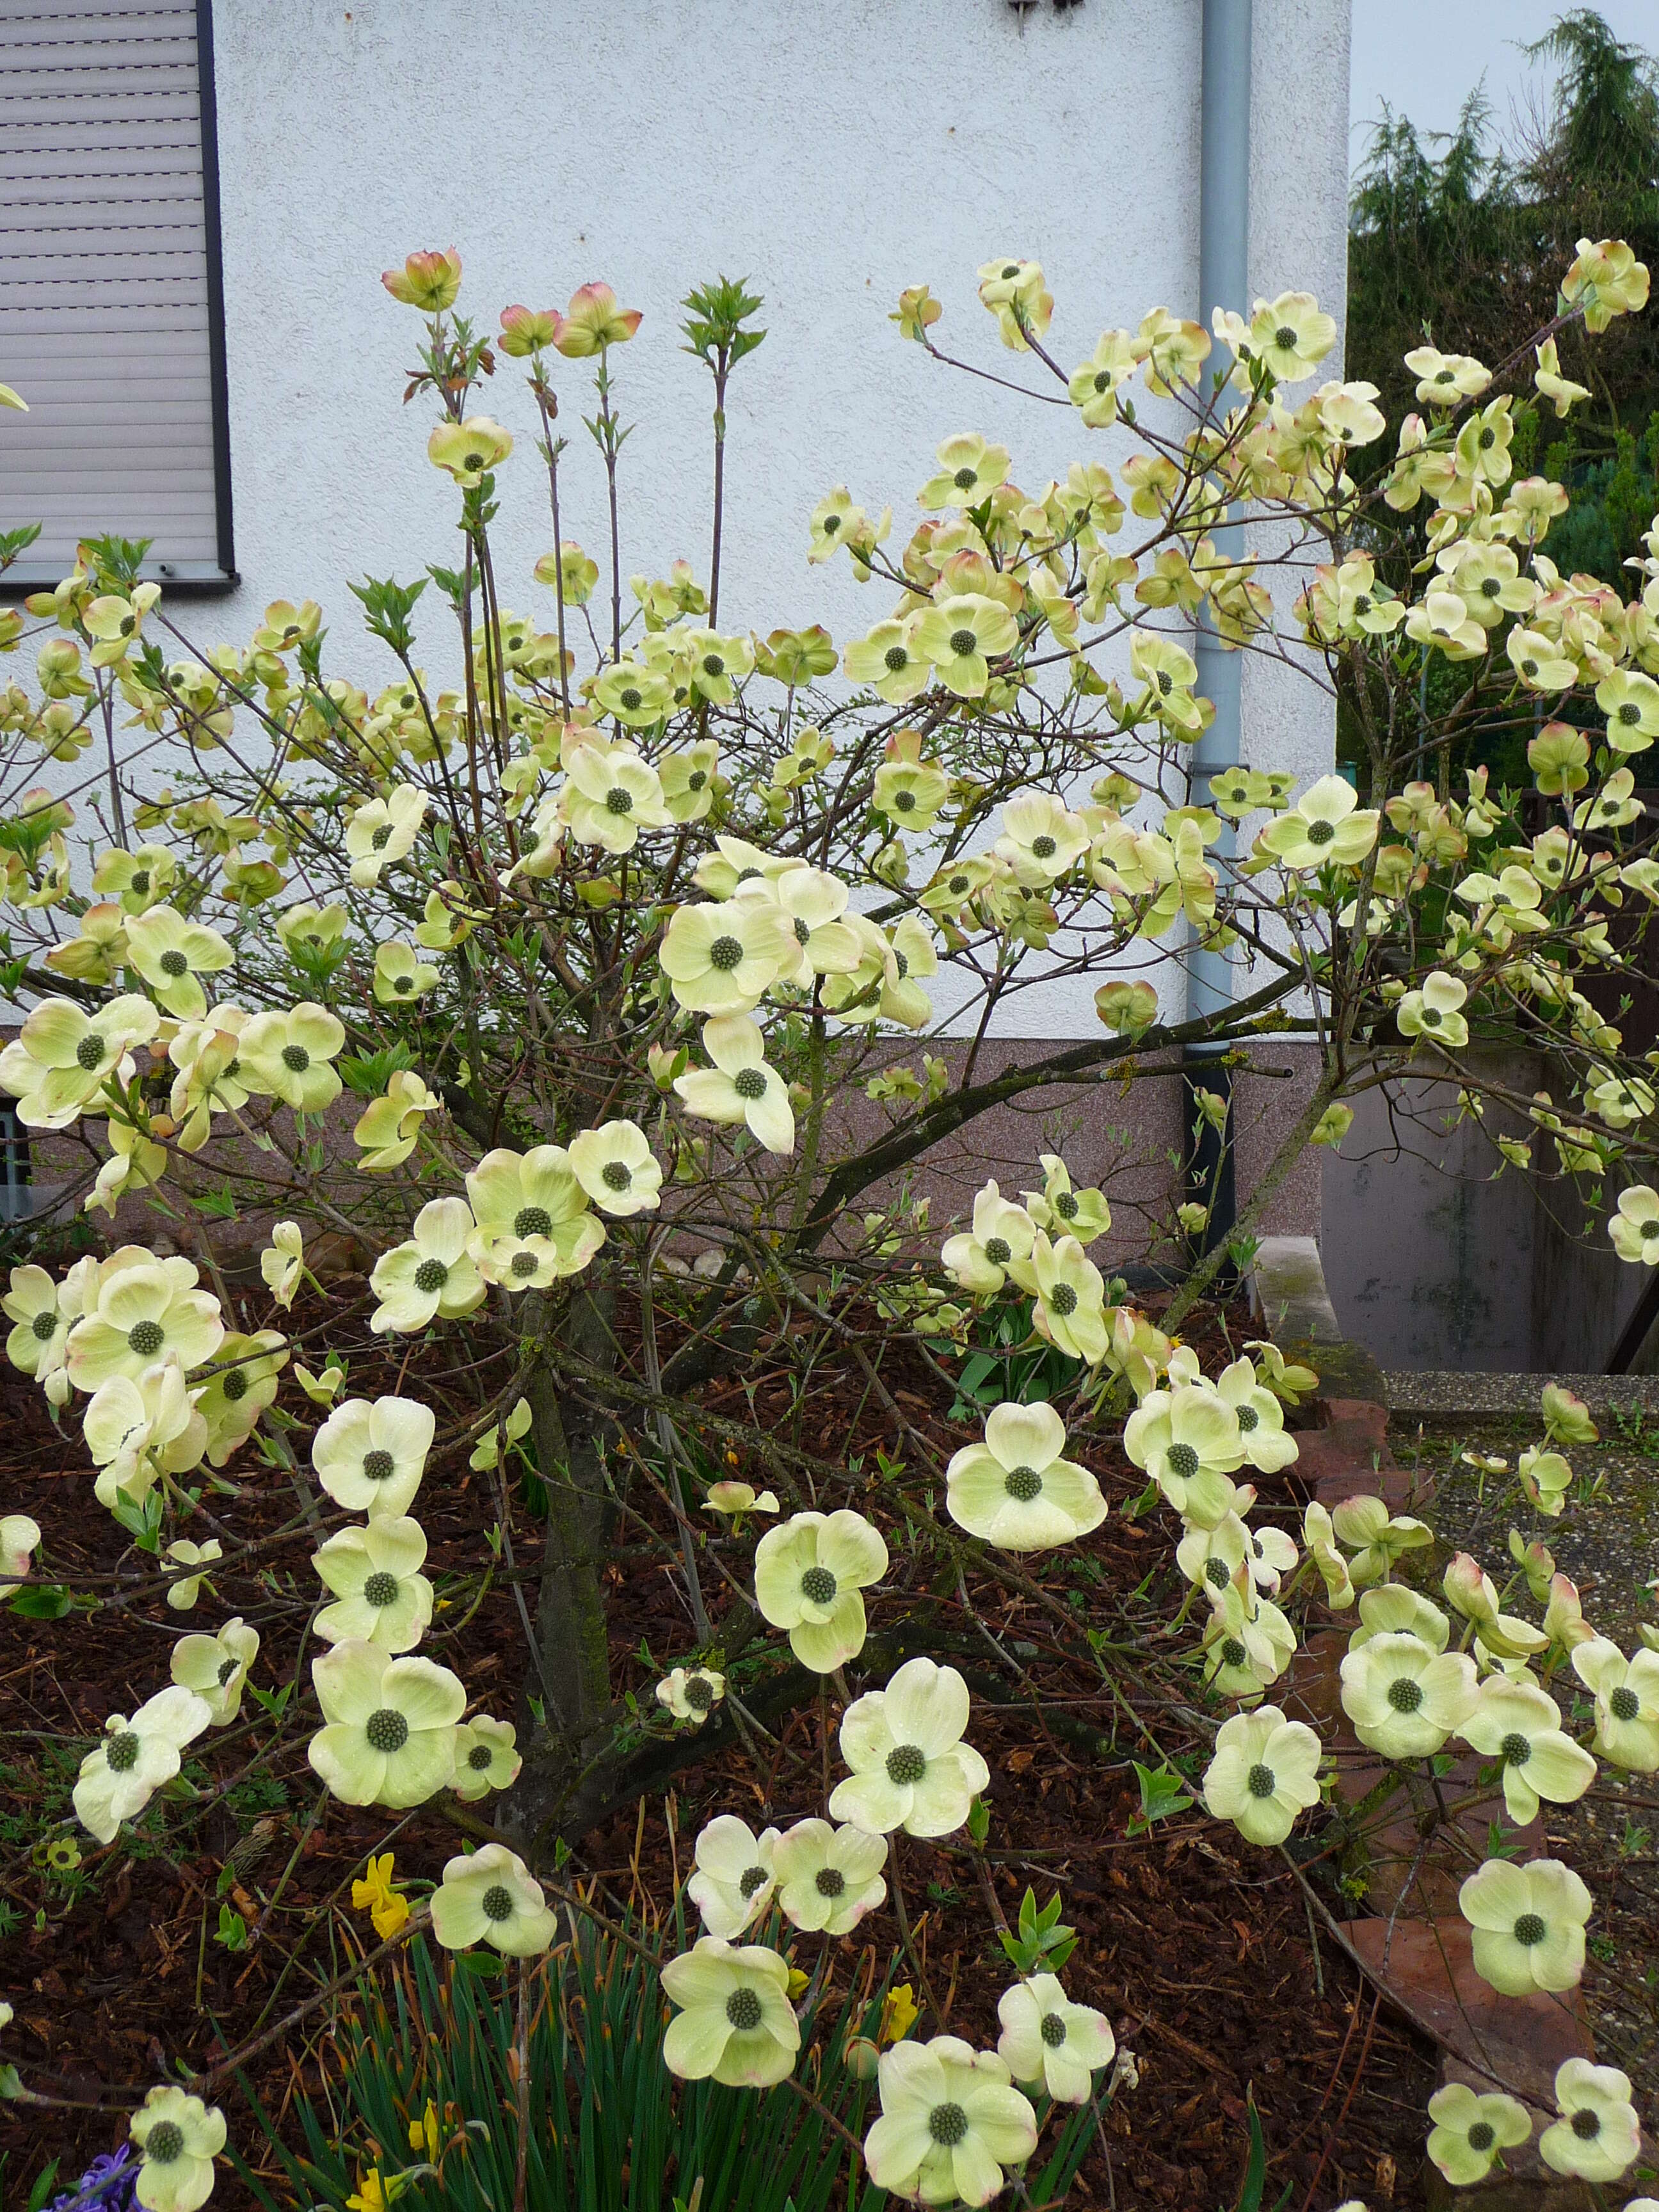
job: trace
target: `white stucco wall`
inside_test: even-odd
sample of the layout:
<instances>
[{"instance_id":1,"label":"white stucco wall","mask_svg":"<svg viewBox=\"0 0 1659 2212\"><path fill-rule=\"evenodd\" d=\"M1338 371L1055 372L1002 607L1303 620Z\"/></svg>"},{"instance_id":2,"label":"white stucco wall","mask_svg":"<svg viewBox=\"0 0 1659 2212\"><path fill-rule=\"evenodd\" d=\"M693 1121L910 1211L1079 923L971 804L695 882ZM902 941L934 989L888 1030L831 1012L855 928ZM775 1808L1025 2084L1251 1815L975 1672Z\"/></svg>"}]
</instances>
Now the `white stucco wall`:
<instances>
[{"instance_id":1,"label":"white stucco wall","mask_svg":"<svg viewBox=\"0 0 1659 2212\"><path fill-rule=\"evenodd\" d=\"M455 556L453 491L423 457L430 410L399 404L419 319L382 291L379 273L413 247L458 245L466 264L461 305L492 330L501 305L561 306L582 280L602 276L646 319L616 362L622 411L640 425L623 451L624 569L661 574L677 555L708 567L708 380L678 345L677 301L716 270L748 276L766 299L767 343L738 371L731 402L723 624L825 623L840 641L887 612L885 592L805 562L807 518L817 497L842 479L872 510L890 501L901 543L939 438L972 426L1010 445L1018 481L1037 488L1080 455L1121 459L1127 439L937 368L887 320L902 286L927 280L946 306L939 342L1000 372L1021 373L974 296L976 264L1003 251L1041 258L1057 301L1051 344L1067 365L1153 303L1197 309L1200 0L1085 0L1065 11L985 0L216 0L215 20L238 593L189 612L198 636L245 636L267 599L311 595L323 603L338 651L357 628L348 576L412 575ZM1347 0L1255 0L1251 286L1305 286L1340 314L1345 278L1348 75ZM551 596L527 576L551 536L517 365L505 362L487 404L522 440L504 475L499 565L506 602L551 626ZM1246 750L1313 775L1331 761L1332 716L1310 686L1253 666L1245 678ZM558 370L569 446L562 475L564 528L603 560L602 468L578 418L588 396L582 363ZM1030 1007L1028 1034L1094 1033L1092 1006ZM356 665L372 690L391 666L368 640ZM428 665L445 666L447 617L433 605Z\"/></svg>"}]
</instances>

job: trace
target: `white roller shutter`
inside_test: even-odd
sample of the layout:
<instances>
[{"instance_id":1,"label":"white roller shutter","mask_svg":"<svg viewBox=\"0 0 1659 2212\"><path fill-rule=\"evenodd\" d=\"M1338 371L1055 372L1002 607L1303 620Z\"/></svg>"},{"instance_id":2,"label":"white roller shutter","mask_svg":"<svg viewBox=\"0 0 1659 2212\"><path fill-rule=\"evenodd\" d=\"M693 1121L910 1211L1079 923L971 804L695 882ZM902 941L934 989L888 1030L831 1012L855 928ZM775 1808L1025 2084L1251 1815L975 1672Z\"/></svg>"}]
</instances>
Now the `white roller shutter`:
<instances>
[{"instance_id":1,"label":"white roller shutter","mask_svg":"<svg viewBox=\"0 0 1659 2212\"><path fill-rule=\"evenodd\" d=\"M81 537L106 532L152 540L148 574L198 586L222 580L232 568L212 123L210 18L194 4L99 4L99 0L0 0L0 376L28 402L28 414L0 410L0 527L40 520L43 535L3 580L7 586L62 575Z\"/></svg>"}]
</instances>

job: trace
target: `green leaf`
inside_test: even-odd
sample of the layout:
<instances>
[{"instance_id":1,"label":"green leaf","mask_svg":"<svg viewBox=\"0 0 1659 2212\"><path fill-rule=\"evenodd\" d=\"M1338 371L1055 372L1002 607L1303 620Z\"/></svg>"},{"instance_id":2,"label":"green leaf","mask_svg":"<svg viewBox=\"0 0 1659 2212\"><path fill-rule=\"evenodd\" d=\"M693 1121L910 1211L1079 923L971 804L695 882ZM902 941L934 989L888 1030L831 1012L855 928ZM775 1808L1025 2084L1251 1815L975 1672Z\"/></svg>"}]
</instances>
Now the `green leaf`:
<instances>
[{"instance_id":1,"label":"green leaf","mask_svg":"<svg viewBox=\"0 0 1659 2212\"><path fill-rule=\"evenodd\" d=\"M70 1592L62 1585L33 1585L19 1588L12 1598L10 1609L21 1618L47 1621L61 1619L72 1609L75 1601Z\"/></svg>"},{"instance_id":2,"label":"green leaf","mask_svg":"<svg viewBox=\"0 0 1659 2212\"><path fill-rule=\"evenodd\" d=\"M1183 1779L1165 1763L1152 1770L1134 1760L1133 1764L1140 1791L1141 1813L1128 1822L1126 1832L1129 1836L1142 1833L1158 1821L1191 1808L1194 1801L1186 1791Z\"/></svg>"},{"instance_id":3,"label":"green leaf","mask_svg":"<svg viewBox=\"0 0 1659 2212\"><path fill-rule=\"evenodd\" d=\"M246 1948L248 1938L247 1926L244 1917L228 1904L221 1904L218 1926L213 1940L229 1952L239 1953Z\"/></svg>"}]
</instances>

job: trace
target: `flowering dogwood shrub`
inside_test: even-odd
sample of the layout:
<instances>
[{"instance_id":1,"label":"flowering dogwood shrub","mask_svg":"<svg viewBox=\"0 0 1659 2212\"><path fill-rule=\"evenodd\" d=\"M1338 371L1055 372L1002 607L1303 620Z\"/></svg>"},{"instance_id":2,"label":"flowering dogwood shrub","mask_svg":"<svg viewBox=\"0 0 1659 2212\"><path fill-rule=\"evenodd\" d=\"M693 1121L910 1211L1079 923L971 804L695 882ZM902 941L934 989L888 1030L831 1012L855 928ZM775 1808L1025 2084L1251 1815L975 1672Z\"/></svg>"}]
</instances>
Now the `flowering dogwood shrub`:
<instances>
[{"instance_id":1,"label":"flowering dogwood shrub","mask_svg":"<svg viewBox=\"0 0 1659 2212\"><path fill-rule=\"evenodd\" d=\"M1659 736L1659 520L1626 603L1545 550L1563 488L1516 477L1516 399L1533 384L1559 412L1579 398L1558 343L1642 307L1647 271L1617 241L1583 242L1534 352L1495 368L1425 346L1409 356L1422 409L1389 433L1369 386L1317 381L1336 327L1308 295L1261 302L1209 331L1157 306L1072 370L1049 349L1054 304L1039 267L995 260L980 272L981 298L1036 401L1078 419L1079 457L1063 481L1025 488L1013 447L969 429L940 443L908 533L837 484L805 532L805 562L843 559L883 601L862 638L721 610L727 384L761 337L740 286L705 287L686 303L716 400L713 544L707 563L626 575L623 350L639 327L603 283L559 313L508 307L489 334L460 313L454 252L417 252L385 283L420 316L429 465L450 479L459 565L354 586L379 662L346 660L309 600L268 606L251 638L193 645L152 582L141 547L90 541L58 587L0 617L0 647L34 649L33 680L0 691L14 798L3 823L8 988L29 1009L0 1073L30 1128L82 1161L85 1207L125 1222L155 1190L191 1224L200 1260L140 1243L9 1281L8 1354L97 1469L96 1494L189 1613L237 1559L234 1501L262 1465L298 1474L306 1402L318 1503L313 1629L292 1686L312 1766L345 1805L439 1804L475 1846L433 1870L430 1903L411 1912L373 1858L362 1899L387 1942L428 1924L439 1945L526 1959L581 1903L558 1882L562 1853L698 1753L698 1731L834 1699L842 1769L822 1802L757 1834L734 1812L696 1838L686 1893L703 1932L665 1968L667 2065L762 2089L793 2074L836 1938L890 1899L904 1924L903 1839L959 1838L975 1854L989 1832L973 1697L927 1618L885 1639L880 1677L853 1689L896 1545L973 1558L1075 1636L1033 1569L1108 1509L1097 1480L1071 1453L1118 1428L1173 1540L1191 1698L1207 1701L1215 1747L1201 1786L1207 1811L1273 1848L1328 1791L1328 1759L1275 1700L1311 1607L1352 1619L1341 1705L1362 1741L1413 1792L1462 1743L1496 1765L1512 1819L1572 1801L1598 1762L1659 1770L1659 1640L1628 1655L1585 1621L1535 1518L1558 1515L1584 1407L1547 1389L1502 1583L1461 1554L1441 1605L1410 1577L1426 1523L1359 1495L1294 1528L1255 1517L1297 1454L1283 1413L1314 1386L1271 1342L1209 1376L1176 1333L1227 1256L1189 1197L1164 1225L1194 1263L1159 1326L1091 1256L1111 1225L1110 1196L1039 1156L1018 1198L989 1183L943 1242L894 1178L990 1107L1199 1052L1227 1067L1253 1039L1292 1034L1316 1048L1317 1080L1237 1224L1243 1239L1309 1143L1340 1142L1345 1100L1409 1075L1451 1087L1506 1161L1617 1187L1608 1232L1621 1258L1659 1265L1653 1058L1628 1052L1610 1007L1641 953L1659 863L1645 851L1632 765ZM980 2204L1031 2155L1050 2105L1085 2105L1134 2076L1103 2016L1066 1996L1057 1903L1008 1929L997 2050L902 2035L877 2057L880 2109L864 2147L872 2177L901 2196ZM842 1468L748 1434L774 1487L713 1479L687 1443L713 1377L804 1333L854 1358L874 1328L945 1366L1001 1313L1060 1365L1050 1403L1009 1393L946 1466L908 1471L896 1456L872 1501ZM434 1617L421 1487L440 1439L420 1397L354 1395L325 1308L296 1324L319 1233L372 1248L370 1329L466 1343L480 1382L469 1446L495 1524L480 1533L513 1576L530 1650L514 1720L476 1709L465 1675L420 1649ZM90 1750L73 1793L79 1823L102 1843L228 1727L260 1668L246 1622L181 1634L169 1681ZM1267 761L1194 766L1211 718L1190 648L1195 623L1232 650L1285 661L1352 702L1364 752L1358 787ZM1472 1863L1462 1882L1476 1966L1504 1994L1567 1990L1583 1971L1589 1894L1571 1867ZM617 1696L607 1649L606 1548L621 1521L669 1529L691 1626L653 1709ZM225 2124L198 2095L161 2086L131 2121L147 2206L199 2204ZM1613 2179L1637 2154L1628 2081L1571 2062L1541 2154L1555 2169ZM1059 978L1095 983L1101 1033L987 1073L981 1045L1000 1016ZM1449 2088L1434 2100L1429 2154L1455 2183L1523 2139L1513 2099ZM1483 768L1453 794L1446 763L1478 714L1530 719L1538 829ZM270 1220L266 1327L230 1326L211 1224L230 1205ZM597 553L564 534L567 398L589 374L605 514ZM53 1534L13 1513L0 1522L0 1574L51 1619ZM501 574L491 535L501 501L546 494L551 531L532 577ZM1161 986L1197 945L1225 951L1237 985L1208 1014L1175 1018ZM532 1593L514 1565L506 1487L518 1465L546 1498L546 1558ZM1524 1039L1547 1053L1556 1095L1515 1095L1477 1048ZM901 335L937 353L938 302L907 291ZM1390 531L1417 527L1405 589L1385 581ZM1575 1677L1595 1721L1582 1741L1560 1693ZM859 1135L845 1099L860 1084L882 1115ZM1224 1147L1232 1140L1223 1090L1199 1091ZM702 1582L712 1516L726 1597Z\"/></svg>"}]
</instances>

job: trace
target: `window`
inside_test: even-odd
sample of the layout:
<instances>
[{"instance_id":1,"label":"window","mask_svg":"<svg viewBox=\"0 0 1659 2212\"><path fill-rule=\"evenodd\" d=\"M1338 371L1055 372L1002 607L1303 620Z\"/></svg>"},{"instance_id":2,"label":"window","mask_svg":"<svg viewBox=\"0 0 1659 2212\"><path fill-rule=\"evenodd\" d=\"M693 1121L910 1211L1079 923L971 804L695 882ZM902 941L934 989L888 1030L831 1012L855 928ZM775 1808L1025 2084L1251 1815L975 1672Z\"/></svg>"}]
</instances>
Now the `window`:
<instances>
[{"instance_id":1,"label":"window","mask_svg":"<svg viewBox=\"0 0 1659 2212\"><path fill-rule=\"evenodd\" d=\"M145 573L177 587L225 590L234 580L210 0L146 5L95 0L0 0L0 379L17 389L31 411L0 413L0 528L40 520L42 535L0 582L9 592L56 581L70 566L78 538L104 532L152 541Z\"/></svg>"}]
</instances>

